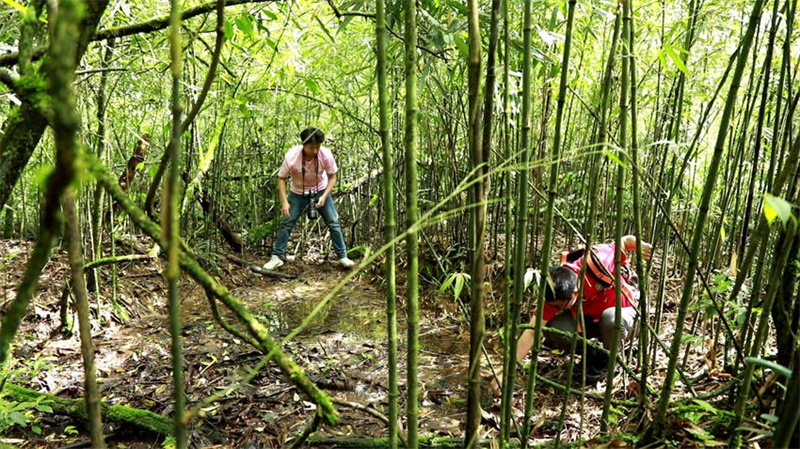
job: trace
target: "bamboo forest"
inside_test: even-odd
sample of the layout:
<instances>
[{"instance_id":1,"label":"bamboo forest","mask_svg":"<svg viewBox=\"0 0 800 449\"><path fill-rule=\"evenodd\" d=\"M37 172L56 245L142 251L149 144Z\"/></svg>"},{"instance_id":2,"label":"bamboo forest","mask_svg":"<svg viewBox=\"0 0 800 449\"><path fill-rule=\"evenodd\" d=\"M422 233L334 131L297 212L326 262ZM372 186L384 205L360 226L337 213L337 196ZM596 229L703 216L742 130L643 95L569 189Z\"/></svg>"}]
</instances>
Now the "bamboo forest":
<instances>
[{"instance_id":1,"label":"bamboo forest","mask_svg":"<svg viewBox=\"0 0 800 449\"><path fill-rule=\"evenodd\" d=\"M0 448L551 448L800 448L800 110L800 34L796 0L0 0Z\"/></svg>"}]
</instances>

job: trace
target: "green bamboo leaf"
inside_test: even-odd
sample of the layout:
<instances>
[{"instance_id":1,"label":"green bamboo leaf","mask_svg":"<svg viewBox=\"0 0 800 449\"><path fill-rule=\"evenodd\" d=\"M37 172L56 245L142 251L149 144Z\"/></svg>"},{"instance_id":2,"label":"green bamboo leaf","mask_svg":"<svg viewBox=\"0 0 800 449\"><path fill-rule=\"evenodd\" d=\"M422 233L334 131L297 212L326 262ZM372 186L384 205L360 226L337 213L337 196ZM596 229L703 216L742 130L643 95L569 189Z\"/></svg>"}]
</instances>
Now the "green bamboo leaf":
<instances>
[{"instance_id":1,"label":"green bamboo leaf","mask_svg":"<svg viewBox=\"0 0 800 449\"><path fill-rule=\"evenodd\" d=\"M321 21L319 17L315 15L314 18L320 27L320 28L324 33L330 40L333 43L335 43L335 40L333 36L325 24Z\"/></svg>"},{"instance_id":2,"label":"green bamboo leaf","mask_svg":"<svg viewBox=\"0 0 800 449\"><path fill-rule=\"evenodd\" d=\"M234 29L232 23L229 21L225 21L224 26L224 34L225 40L229 40L233 37L234 33Z\"/></svg>"},{"instance_id":3,"label":"green bamboo leaf","mask_svg":"<svg viewBox=\"0 0 800 449\"><path fill-rule=\"evenodd\" d=\"M683 61L679 56L678 52L685 52L685 50L675 46L665 44L663 48L671 59L678 69L686 75L689 76L689 72L686 66Z\"/></svg>"},{"instance_id":4,"label":"green bamboo leaf","mask_svg":"<svg viewBox=\"0 0 800 449\"><path fill-rule=\"evenodd\" d=\"M450 286L453 282L458 273L452 273L452 274L448 276L442 284L440 288L440 292L445 292Z\"/></svg>"},{"instance_id":5,"label":"green bamboo leaf","mask_svg":"<svg viewBox=\"0 0 800 449\"><path fill-rule=\"evenodd\" d=\"M238 29L240 30L246 35L252 39L256 38L255 37L255 32L253 22L250 15L240 15L236 20L236 24Z\"/></svg>"},{"instance_id":6,"label":"green bamboo leaf","mask_svg":"<svg viewBox=\"0 0 800 449\"><path fill-rule=\"evenodd\" d=\"M746 363L750 363L763 368L769 369L778 374L787 378L790 378L792 374L792 370L779 364L765 360L760 358L750 357L746 357L745 360Z\"/></svg>"},{"instance_id":7,"label":"green bamboo leaf","mask_svg":"<svg viewBox=\"0 0 800 449\"><path fill-rule=\"evenodd\" d=\"M608 148L604 148L603 153L607 156L613 161L620 165L621 167L626 168L627 168L627 164L623 161L617 156L616 152L612 151Z\"/></svg>"},{"instance_id":8,"label":"green bamboo leaf","mask_svg":"<svg viewBox=\"0 0 800 449\"><path fill-rule=\"evenodd\" d=\"M461 2L459 2L452 0L443 0L442 3L449 6L453 9L464 15L466 15L467 11L467 6Z\"/></svg>"},{"instance_id":9,"label":"green bamboo leaf","mask_svg":"<svg viewBox=\"0 0 800 449\"><path fill-rule=\"evenodd\" d=\"M314 80L310 79L306 79L305 82L306 85L312 93L319 93L320 90L318 85Z\"/></svg>"},{"instance_id":10,"label":"green bamboo leaf","mask_svg":"<svg viewBox=\"0 0 800 449\"><path fill-rule=\"evenodd\" d=\"M694 399L693 402L694 402L701 407L707 411L713 413L717 413L718 409L716 408L708 402L700 399Z\"/></svg>"},{"instance_id":11,"label":"green bamboo leaf","mask_svg":"<svg viewBox=\"0 0 800 449\"><path fill-rule=\"evenodd\" d=\"M25 12L25 7L18 3L12 0L2 0L2 2L12 7L17 9L22 12Z\"/></svg>"},{"instance_id":12,"label":"green bamboo leaf","mask_svg":"<svg viewBox=\"0 0 800 449\"><path fill-rule=\"evenodd\" d=\"M791 204L783 199L767 193L764 196L764 216L771 225L775 218L780 218L785 227L790 218L793 218L792 213L792 208Z\"/></svg>"},{"instance_id":13,"label":"green bamboo leaf","mask_svg":"<svg viewBox=\"0 0 800 449\"><path fill-rule=\"evenodd\" d=\"M455 33L454 38L455 42L458 49L461 54L466 57L469 55L469 51L468 46L466 42L462 36L461 33Z\"/></svg>"},{"instance_id":14,"label":"green bamboo leaf","mask_svg":"<svg viewBox=\"0 0 800 449\"><path fill-rule=\"evenodd\" d=\"M455 284L454 292L454 296L457 300L459 298L465 284L465 278L470 276L464 273L459 273L459 276L457 276Z\"/></svg>"},{"instance_id":15,"label":"green bamboo leaf","mask_svg":"<svg viewBox=\"0 0 800 449\"><path fill-rule=\"evenodd\" d=\"M759 415L761 418L774 424L777 424L779 421L779 417L775 415L771 414L765 414L767 413Z\"/></svg>"}]
</instances>

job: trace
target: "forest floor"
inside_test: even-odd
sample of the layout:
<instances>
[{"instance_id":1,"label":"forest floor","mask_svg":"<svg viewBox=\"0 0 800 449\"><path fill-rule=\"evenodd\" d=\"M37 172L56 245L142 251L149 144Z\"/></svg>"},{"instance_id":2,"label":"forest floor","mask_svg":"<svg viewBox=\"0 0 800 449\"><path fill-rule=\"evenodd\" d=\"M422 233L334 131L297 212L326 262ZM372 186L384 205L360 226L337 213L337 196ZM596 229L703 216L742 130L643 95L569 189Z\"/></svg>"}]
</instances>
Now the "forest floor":
<instances>
[{"instance_id":1,"label":"forest floor","mask_svg":"<svg viewBox=\"0 0 800 449\"><path fill-rule=\"evenodd\" d=\"M387 424L370 412L387 413L386 315L380 265L355 277L325 306L307 328L282 347L325 392L341 402L357 403L359 407L340 405L341 423L335 427L321 425L314 437L385 437ZM171 415L171 364L166 301L167 293L160 259L118 264L116 307L112 298L112 267L102 268L100 295L92 295L96 373L104 402L144 409L166 416ZM274 365L268 365L246 385L242 385L212 404L203 404L203 417L193 421L192 447L269 448L287 447L313 419L315 406L294 388ZM420 435L463 437L469 340L468 326L452 296L425 289L421 309L420 394ZM83 391L82 360L77 332L60 334L60 298L69 271L65 252L56 250L42 275L38 292L16 339L12 361L4 373L10 383L63 397L80 398ZM281 268L296 279L267 278L224 258L204 261L206 266L269 327L276 340L290 333L346 273L324 258L312 253ZM263 357L258 351L229 334L214 321L204 291L187 276L181 281L186 391L190 408L212 394L238 384ZM88 437L82 422L38 410L23 410L24 420L10 429L0 429L0 442L26 448L75 448ZM569 399L561 441L588 439L587 447L623 447L634 444L622 438L607 440L590 439L598 433L602 401L588 396L582 408L575 396ZM672 434L681 447L702 447L725 441L720 423L708 424L710 403L700 402ZM565 394L549 386L537 386L531 441L538 443L554 440ZM21 278L32 243L0 240L0 307L7 307ZM638 423L630 419L639 387L625 375L616 384L614 398L620 401L611 413L622 429L634 433ZM158 448L163 444L160 438L126 429L108 429L110 448ZM405 409L405 358L404 293L401 289L398 321L401 416ZM540 373L546 378L563 381L567 358L554 351L540 355ZM492 397L487 386L483 400L485 437L495 437L499 420L499 400ZM725 384L725 376L712 372L693 386L698 393L713 390ZM501 359L496 328L488 331L487 350L498 372ZM701 372L708 356L702 345L690 354L687 371ZM521 422L524 405L524 380L518 380L514 415ZM489 314L501 310L502 291L489 291ZM247 259L259 265L267 259L266 254L246 254ZM590 396L604 394L603 382L584 391ZM209 431L225 436L224 441L214 441ZM490 369L484 368L484 379L490 378ZM672 297L678 288L669 287Z\"/></svg>"}]
</instances>

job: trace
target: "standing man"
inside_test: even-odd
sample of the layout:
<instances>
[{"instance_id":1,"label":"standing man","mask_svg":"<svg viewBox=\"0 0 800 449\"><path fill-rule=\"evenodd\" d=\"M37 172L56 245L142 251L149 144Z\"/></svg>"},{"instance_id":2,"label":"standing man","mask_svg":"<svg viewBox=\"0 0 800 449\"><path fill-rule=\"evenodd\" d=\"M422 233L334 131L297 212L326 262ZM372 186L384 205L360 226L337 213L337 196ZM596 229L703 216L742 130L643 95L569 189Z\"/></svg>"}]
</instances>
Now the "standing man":
<instances>
[{"instance_id":1,"label":"standing man","mask_svg":"<svg viewBox=\"0 0 800 449\"><path fill-rule=\"evenodd\" d=\"M281 199L281 211L283 218L274 244L271 258L262 268L269 270L276 269L284 264L284 255L292 231L298 219L307 206L315 209L309 211L309 218L317 217L315 211L322 217L329 229L331 239L337 258L337 263L344 267L352 267L355 263L347 257L346 247L337 212L330 194L336 183L338 168L332 153L329 148L321 146L325 139L323 132L315 127L305 128L300 134L301 144L288 149L278 175L278 188ZM290 191L287 197L286 180L291 175Z\"/></svg>"}]
</instances>

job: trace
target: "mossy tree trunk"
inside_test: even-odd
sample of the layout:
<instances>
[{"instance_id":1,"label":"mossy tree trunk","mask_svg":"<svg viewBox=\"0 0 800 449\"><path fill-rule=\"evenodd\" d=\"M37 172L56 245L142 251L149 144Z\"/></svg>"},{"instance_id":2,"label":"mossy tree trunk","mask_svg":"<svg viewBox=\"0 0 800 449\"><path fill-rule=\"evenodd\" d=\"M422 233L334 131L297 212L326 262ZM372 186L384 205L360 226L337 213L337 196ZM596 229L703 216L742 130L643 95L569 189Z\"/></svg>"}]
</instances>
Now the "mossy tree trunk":
<instances>
[{"instance_id":1,"label":"mossy tree trunk","mask_svg":"<svg viewBox=\"0 0 800 449\"><path fill-rule=\"evenodd\" d=\"M47 126L48 122L41 109L40 98L23 97L21 106L10 113L3 127L3 132L0 138L0 209L4 206L40 140ZM76 66L85 52L89 42L94 35L98 24L108 3L108 0L98 0L80 4L85 6L82 15L79 19L77 34L73 42L76 46L72 66ZM45 85L44 78L46 74L31 70L29 76L31 81L39 84L40 94ZM51 45L59 45L51 40Z\"/></svg>"}]
</instances>

